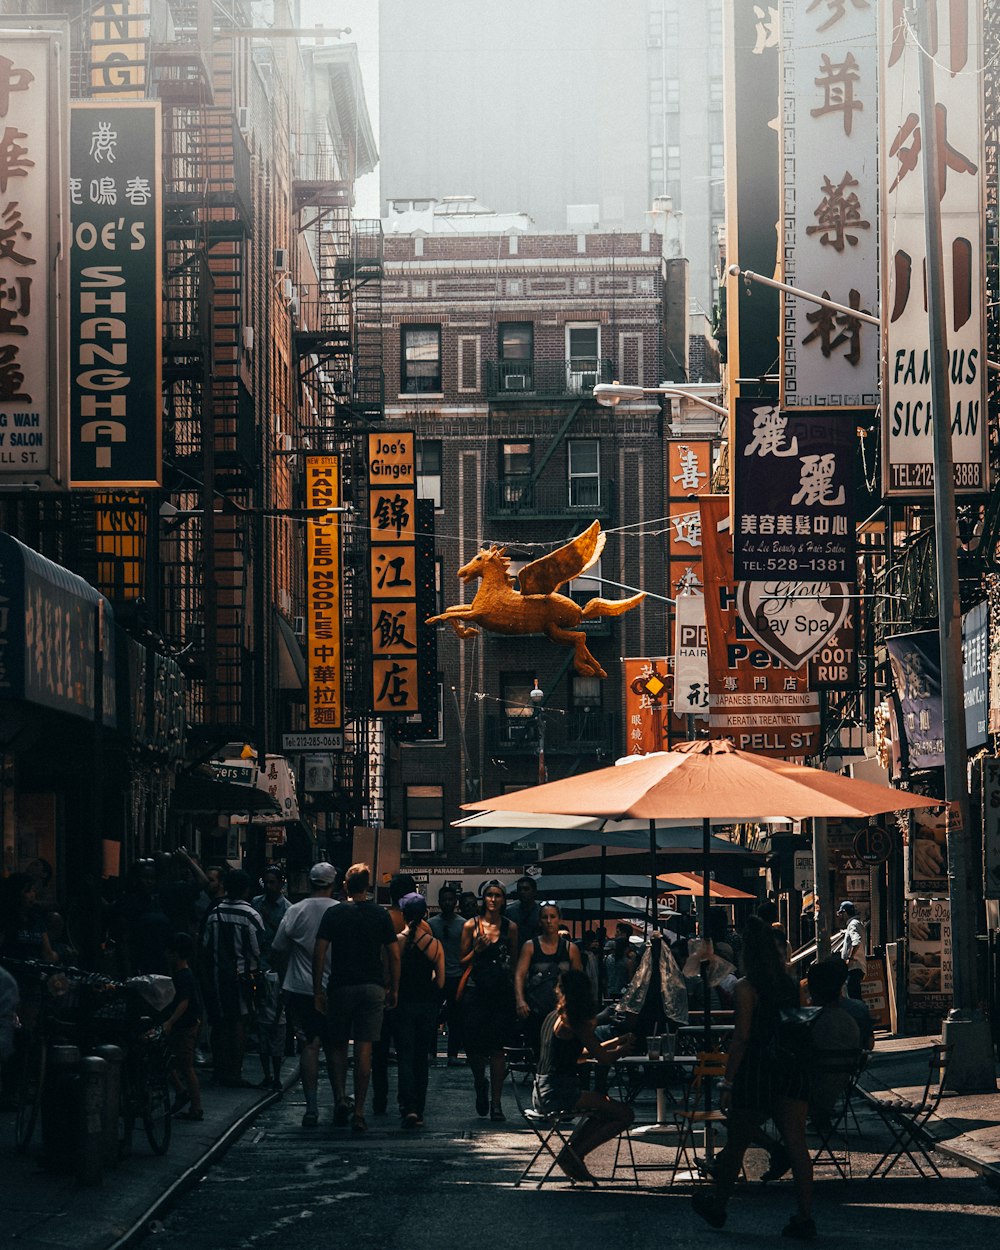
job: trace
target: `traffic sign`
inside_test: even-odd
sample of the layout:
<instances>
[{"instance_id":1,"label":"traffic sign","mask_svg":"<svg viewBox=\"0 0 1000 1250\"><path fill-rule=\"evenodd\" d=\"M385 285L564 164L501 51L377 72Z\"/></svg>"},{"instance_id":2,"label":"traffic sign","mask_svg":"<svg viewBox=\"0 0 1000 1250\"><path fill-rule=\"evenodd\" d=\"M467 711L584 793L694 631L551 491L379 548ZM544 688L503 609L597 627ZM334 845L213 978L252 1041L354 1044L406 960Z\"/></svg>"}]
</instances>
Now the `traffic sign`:
<instances>
[{"instance_id":1,"label":"traffic sign","mask_svg":"<svg viewBox=\"0 0 1000 1250\"><path fill-rule=\"evenodd\" d=\"M892 850L892 839L889 833L879 825L872 825L862 829L855 836L853 846L858 857L863 863L874 865L886 862Z\"/></svg>"},{"instance_id":2,"label":"traffic sign","mask_svg":"<svg viewBox=\"0 0 1000 1250\"><path fill-rule=\"evenodd\" d=\"M284 753L342 750L344 743L342 732L321 732L286 733L282 734L282 749Z\"/></svg>"}]
</instances>

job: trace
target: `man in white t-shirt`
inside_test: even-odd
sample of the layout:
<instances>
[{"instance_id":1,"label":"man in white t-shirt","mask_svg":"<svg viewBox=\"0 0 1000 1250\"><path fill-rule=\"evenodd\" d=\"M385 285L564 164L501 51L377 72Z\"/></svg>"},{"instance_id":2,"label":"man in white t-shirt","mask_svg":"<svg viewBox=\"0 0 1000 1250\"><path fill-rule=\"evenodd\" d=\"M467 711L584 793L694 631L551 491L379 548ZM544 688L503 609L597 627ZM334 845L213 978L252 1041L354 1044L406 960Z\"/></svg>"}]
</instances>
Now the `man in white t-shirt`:
<instances>
[{"instance_id":1,"label":"man in white t-shirt","mask_svg":"<svg viewBox=\"0 0 1000 1250\"><path fill-rule=\"evenodd\" d=\"M864 927L852 902L846 900L840 904L837 913L838 920L844 923L845 927L832 941L839 944L839 953L847 968L847 978L846 991L849 997L858 1000L862 999L861 986L866 970L866 949L867 941Z\"/></svg>"},{"instance_id":2,"label":"man in white t-shirt","mask_svg":"<svg viewBox=\"0 0 1000 1250\"><path fill-rule=\"evenodd\" d=\"M282 919L271 945L272 960L284 970L282 985L291 1018L301 1045L300 1072L306 1105L301 1126L308 1128L318 1127L318 1075L320 1046L328 1051L327 1020L315 1010L313 995L313 957L319 925L325 913L340 902L333 897L338 877L336 867L326 862L313 864L309 874L312 891L310 896L292 905ZM332 1080L332 1067L328 1052L327 1064Z\"/></svg>"}]
</instances>

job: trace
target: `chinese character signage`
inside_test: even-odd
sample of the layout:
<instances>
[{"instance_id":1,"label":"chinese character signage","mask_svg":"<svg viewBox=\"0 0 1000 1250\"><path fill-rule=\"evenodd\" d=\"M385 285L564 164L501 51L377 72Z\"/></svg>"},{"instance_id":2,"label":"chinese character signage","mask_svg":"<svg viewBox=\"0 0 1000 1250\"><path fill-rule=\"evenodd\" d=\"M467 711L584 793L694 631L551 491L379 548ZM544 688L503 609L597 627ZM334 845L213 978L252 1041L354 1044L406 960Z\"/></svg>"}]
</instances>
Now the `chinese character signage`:
<instances>
[{"instance_id":1,"label":"chinese character signage","mask_svg":"<svg viewBox=\"0 0 1000 1250\"><path fill-rule=\"evenodd\" d=\"M87 103L72 107L70 167L70 191L73 240L71 263L70 459L72 484L77 487L155 487L161 483L161 284L160 103Z\"/></svg>"},{"instance_id":2,"label":"chinese character signage","mask_svg":"<svg viewBox=\"0 0 1000 1250\"><path fill-rule=\"evenodd\" d=\"M685 593L678 596L675 607L675 631L673 712L679 716L689 715L701 718L707 717L709 705L709 673L704 598L701 594Z\"/></svg>"},{"instance_id":3,"label":"chinese character signage","mask_svg":"<svg viewBox=\"0 0 1000 1250\"><path fill-rule=\"evenodd\" d=\"M416 548L415 565L417 585L415 607L415 624L419 711L405 720L396 723L397 738L402 741L437 740L441 731L437 658L437 628L424 622L436 612L437 599L434 530L435 505L433 499L417 498L416 503Z\"/></svg>"},{"instance_id":4,"label":"chinese character signage","mask_svg":"<svg viewBox=\"0 0 1000 1250\"><path fill-rule=\"evenodd\" d=\"M410 716L420 712L420 689L417 628L416 499L414 433L393 431L368 435L369 483L371 630L373 712L378 715L395 714Z\"/></svg>"},{"instance_id":5,"label":"chinese character signage","mask_svg":"<svg viewBox=\"0 0 1000 1250\"><path fill-rule=\"evenodd\" d=\"M832 412L804 414L784 411L767 400L740 399L735 402L734 438L731 457L736 525L734 538L736 578L756 581L783 575L801 581L853 580L856 575L853 475L855 426L851 417Z\"/></svg>"},{"instance_id":6,"label":"chinese character signage","mask_svg":"<svg viewBox=\"0 0 1000 1250\"><path fill-rule=\"evenodd\" d=\"M877 217L877 0L783 0L781 18L783 106L782 141L782 277L786 282L847 307L873 314L878 312ZM877 402L879 367L878 329L853 317L782 293L781 399L783 408L874 408Z\"/></svg>"},{"instance_id":7,"label":"chinese character signage","mask_svg":"<svg viewBox=\"0 0 1000 1250\"><path fill-rule=\"evenodd\" d=\"M90 83L92 96L106 98L144 97L146 89L146 69L149 56L151 0L98 0L92 5L89 19L90 33Z\"/></svg>"},{"instance_id":8,"label":"chinese character signage","mask_svg":"<svg viewBox=\"0 0 1000 1250\"><path fill-rule=\"evenodd\" d=\"M631 756L649 754L667 749L667 721L669 709L669 662L666 657L646 659L625 658L625 679L626 753Z\"/></svg>"},{"instance_id":9,"label":"chinese character signage","mask_svg":"<svg viewBox=\"0 0 1000 1250\"><path fill-rule=\"evenodd\" d=\"M308 728L312 730L338 730L342 728L342 656L340 564L340 522L338 512L323 516L310 516L306 523L307 677ZM309 511L339 506L339 458L333 455L310 454L305 457L305 506Z\"/></svg>"},{"instance_id":10,"label":"chinese character signage","mask_svg":"<svg viewBox=\"0 0 1000 1250\"><path fill-rule=\"evenodd\" d=\"M702 587L701 555L701 525L697 497L710 491L713 465L713 443L709 440L670 440L667 445L667 528L668 594L672 597L686 586Z\"/></svg>"},{"instance_id":11,"label":"chinese character signage","mask_svg":"<svg viewBox=\"0 0 1000 1250\"><path fill-rule=\"evenodd\" d=\"M988 604L984 601L969 610L962 618L963 682L965 707L966 739L967 750L972 751L987 744L988 657Z\"/></svg>"},{"instance_id":12,"label":"chinese character signage","mask_svg":"<svg viewBox=\"0 0 1000 1250\"><path fill-rule=\"evenodd\" d=\"M933 452L921 131L919 117L919 49L900 0L881 0L880 123L881 128L883 369L883 490L888 497L930 497L933 492ZM928 0L939 150L946 326L955 488L960 495L988 490L984 266L982 21L983 0Z\"/></svg>"},{"instance_id":13,"label":"chinese character signage","mask_svg":"<svg viewBox=\"0 0 1000 1250\"><path fill-rule=\"evenodd\" d=\"M944 732L941 694L940 651L937 631L922 631L887 638L886 643L901 714L900 728L903 734L909 768L918 770L940 767L944 764Z\"/></svg>"},{"instance_id":14,"label":"chinese character signage","mask_svg":"<svg viewBox=\"0 0 1000 1250\"><path fill-rule=\"evenodd\" d=\"M46 487L64 486L64 433L67 410L66 387L67 337L65 286L68 245L65 174L68 109L68 44L56 30L3 30L0 34L0 483L34 483Z\"/></svg>"},{"instance_id":15,"label":"chinese character signage","mask_svg":"<svg viewBox=\"0 0 1000 1250\"><path fill-rule=\"evenodd\" d=\"M708 496L701 499L706 618L710 683L709 736L729 738L737 748L782 757L804 757L818 752L820 716L817 696L809 692L804 668L800 674L788 669L747 631L737 611L728 497Z\"/></svg>"},{"instance_id":16,"label":"chinese character signage","mask_svg":"<svg viewBox=\"0 0 1000 1250\"><path fill-rule=\"evenodd\" d=\"M732 0L726 7L725 53L726 130L725 141L726 247L728 263L771 277L779 268L777 225L780 215L779 178L779 101L780 0ZM751 296L745 296L741 279L729 278L727 305L727 348L730 379L757 378L774 372L779 353L779 299L776 291L755 285Z\"/></svg>"}]
</instances>

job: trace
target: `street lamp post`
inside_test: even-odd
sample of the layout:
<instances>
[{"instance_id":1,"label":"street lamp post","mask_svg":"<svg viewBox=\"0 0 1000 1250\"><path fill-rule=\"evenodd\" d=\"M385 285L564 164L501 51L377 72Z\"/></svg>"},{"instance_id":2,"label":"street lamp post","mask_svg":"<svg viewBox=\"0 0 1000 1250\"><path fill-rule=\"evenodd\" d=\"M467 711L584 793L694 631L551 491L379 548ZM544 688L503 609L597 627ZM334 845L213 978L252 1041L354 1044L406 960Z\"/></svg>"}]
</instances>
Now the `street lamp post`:
<instances>
[{"instance_id":1,"label":"street lamp post","mask_svg":"<svg viewBox=\"0 0 1000 1250\"><path fill-rule=\"evenodd\" d=\"M537 763L537 781L539 785L545 784L547 777L545 758L545 723L544 700L545 696L536 678L532 689L529 694L533 707L533 713L536 723Z\"/></svg>"}]
</instances>

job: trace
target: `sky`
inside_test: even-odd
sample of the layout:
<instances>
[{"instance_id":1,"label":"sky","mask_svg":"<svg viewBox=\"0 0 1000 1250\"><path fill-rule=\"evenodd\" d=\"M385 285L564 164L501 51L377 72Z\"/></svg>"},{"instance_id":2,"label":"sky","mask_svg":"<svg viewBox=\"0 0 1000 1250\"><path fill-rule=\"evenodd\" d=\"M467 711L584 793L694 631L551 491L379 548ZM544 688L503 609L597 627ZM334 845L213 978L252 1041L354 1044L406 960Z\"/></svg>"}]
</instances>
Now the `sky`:
<instances>
[{"instance_id":1,"label":"sky","mask_svg":"<svg viewBox=\"0 0 1000 1250\"><path fill-rule=\"evenodd\" d=\"M320 24L330 27L351 27L351 34L342 37L342 42L354 43L358 45L366 103L377 142L378 132L378 0L302 0L302 26ZM357 181L355 217L380 217L379 175L377 171Z\"/></svg>"}]
</instances>

